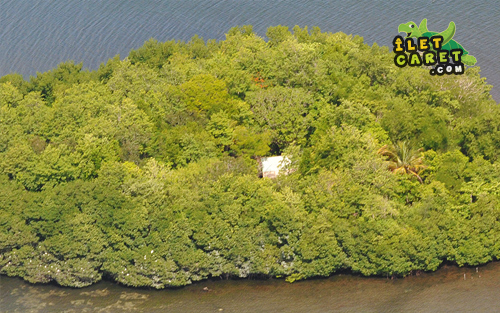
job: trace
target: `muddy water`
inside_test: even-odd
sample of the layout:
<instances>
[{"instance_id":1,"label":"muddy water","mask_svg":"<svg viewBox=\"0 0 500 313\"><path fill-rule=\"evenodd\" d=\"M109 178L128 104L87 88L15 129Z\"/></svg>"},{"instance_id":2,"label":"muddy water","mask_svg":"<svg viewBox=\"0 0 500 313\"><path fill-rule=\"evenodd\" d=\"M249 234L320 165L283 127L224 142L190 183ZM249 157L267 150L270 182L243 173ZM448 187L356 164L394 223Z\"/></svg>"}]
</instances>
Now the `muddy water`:
<instances>
[{"instance_id":1,"label":"muddy water","mask_svg":"<svg viewBox=\"0 0 500 313\"><path fill-rule=\"evenodd\" d=\"M173 290L146 290L127 288L108 282L103 282L84 289L75 289L63 288L52 285L31 285L15 278L0 277L0 312L7 312L500 312L500 262L477 268L459 268L452 266L446 266L434 273L427 273L402 279L368 278L349 275L336 275L330 278L304 281L290 284L282 280L250 280L208 281Z\"/></svg>"}]
</instances>

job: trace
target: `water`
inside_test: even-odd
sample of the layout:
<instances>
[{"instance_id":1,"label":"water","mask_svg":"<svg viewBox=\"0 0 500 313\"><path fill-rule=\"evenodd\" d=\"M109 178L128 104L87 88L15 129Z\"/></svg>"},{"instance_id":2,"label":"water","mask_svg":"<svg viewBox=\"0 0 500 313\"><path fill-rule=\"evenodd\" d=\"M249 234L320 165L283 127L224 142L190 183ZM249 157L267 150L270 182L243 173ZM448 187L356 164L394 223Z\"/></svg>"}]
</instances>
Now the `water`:
<instances>
[{"instance_id":1,"label":"water","mask_svg":"<svg viewBox=\"0 0 500 313\"><path fill-rule=\"evenodd\" d=\"M61 62L71 60L83 63L86 68L95 69L103 62L119 53L123 58L133 49L140 47L146 40L153 37L160 41L175 39L187 40L196 34L208 39L224 39L224 34L233 26L251 24L259 35L264 36L267 27L278 25L318 26L324 31L361 35L369 45L376 42L380 45L390 46L399 24L412 20L418 23L424 18L428 18L428 28L433 31L443 31L451 20L458 26L455 37L477 60L488 83L496 86L491 94L500 101L500 62L496 59L500 50L500 38L498 30L500 26L500 8L498 0L458 1L415 0L411 1L392 0L386 1L367 0L353 1L285 0L268 1L260 0L192 0L188 1L170 0L96 0L76 1L54 0L1 0L0 5L0 76L13 72L21 73L26 77L51 69Z\"/></svg>"},{"instance_id":2,"label":"water","mask_svg":"<svg viewBox=\"0 0 500 313\"><path fill-rule=\"evenodd\" d=\"M282 280L271 280L207 281L183 288L171 290L148 290L127 288L108 282L102 282L84 289L75 289L63 288L52 285L30 285L19 279L0 276L0 312L7 312L243 312L423 312L500 312L500 298L498 294L500 286L500 263L492 263L478 269L470 268L445 267L433 273L393 280L384 278L366 278L347 275L336 275L330 278L305 281L289 284Z\"/></svg>"}]
</instances>

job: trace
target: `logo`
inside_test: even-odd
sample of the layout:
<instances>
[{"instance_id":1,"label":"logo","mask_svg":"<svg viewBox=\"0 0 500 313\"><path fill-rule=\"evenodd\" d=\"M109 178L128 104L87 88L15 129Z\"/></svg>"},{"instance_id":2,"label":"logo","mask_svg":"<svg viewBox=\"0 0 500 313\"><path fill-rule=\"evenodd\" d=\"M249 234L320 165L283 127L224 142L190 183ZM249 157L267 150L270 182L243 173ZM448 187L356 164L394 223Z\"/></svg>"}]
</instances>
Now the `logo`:
<instances>
[{"instance_id":1,"label":"logo","mask_svg":"<svg viewBox=\"0 0 500 313\"><path fill-rule=\"evenodd\" d=\"M411 21L407 23L399 25L398 32L404 32L408 35L404 38L398 35L393 39L393 50L396 54L394 59L395 65L399 67L410 66L434 66L430 71L430 75L458 74L464 74L464 64L471 66L475 65L477 60L456 41L452 39L456 31L455 23L451 21L447 29L440 33L429 31L427 28L427 19L423 19L417 28L417 24ZM412 39L416 37L416 42Z\"/></svg>"}]
</instances>

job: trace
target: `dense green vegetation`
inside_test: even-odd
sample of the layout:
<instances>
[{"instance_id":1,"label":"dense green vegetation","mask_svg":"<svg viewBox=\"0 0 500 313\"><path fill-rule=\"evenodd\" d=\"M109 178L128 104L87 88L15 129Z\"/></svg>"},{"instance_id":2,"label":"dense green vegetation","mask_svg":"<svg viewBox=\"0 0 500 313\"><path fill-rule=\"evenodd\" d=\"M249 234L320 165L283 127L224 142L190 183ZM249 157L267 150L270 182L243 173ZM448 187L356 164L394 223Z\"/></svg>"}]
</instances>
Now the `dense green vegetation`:
<instances>
[{"instance_id":1,"label":"dense green vegetation","mask_svg":"<svg viewBox=\"0 0 500 313\"><path fill-rule=\"evenodd\" d=\"M464 75L433 77L423 68L396 68L388 47L367 46L360 37L322 32L318 29L269 27L266 41L246 26L230 29L224 42L208 41L195 37L187 43L172 41L163 43L151 40L123 60L114 57L96 71L85 71L70 61L26 81L14 73L0 78L0 274L19 276L30 282L56 282L61 285L79 287L99 281L104 276L129 286L148 286L159 288L184 285L211 277L248 277L252 275L284 277L289 281L316 276L327 276L345 268L364 275L406 275L416 270L434 271L444 260L463 265L476 265L500 258L500 108L491 98L477 67L468 69ZM289 155L294 173L274 179L259 178L258 158L267 155Z\"/></svg>"}]
</instances>

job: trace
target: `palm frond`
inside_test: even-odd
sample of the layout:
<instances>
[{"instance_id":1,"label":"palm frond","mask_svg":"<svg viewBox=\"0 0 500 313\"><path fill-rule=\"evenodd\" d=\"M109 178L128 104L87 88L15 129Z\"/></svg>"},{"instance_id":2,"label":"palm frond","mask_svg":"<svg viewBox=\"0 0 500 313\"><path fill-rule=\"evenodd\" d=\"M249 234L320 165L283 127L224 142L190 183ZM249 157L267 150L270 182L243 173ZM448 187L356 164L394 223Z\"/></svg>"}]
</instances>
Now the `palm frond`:
<instances>
[{"instance_id":1,"label":"palm frond","mask_svg":"<svg viewBox=\"0 0 500 313\"><path fill-rule=\"evenodd\" d=\"M403 142L399 142L391 146L385 145L378 150L378 154L384 156L388 162L388 169L395 173L400 174L410 174L416 177L419 181L419 182L423 183L422 178L417 174L421 171L426 168L421 155L422 149L414 149L404 141Z\"/></svg>"}]
</instances>

